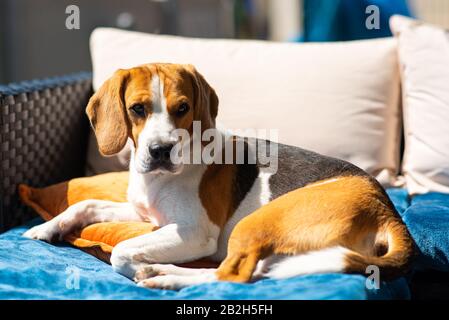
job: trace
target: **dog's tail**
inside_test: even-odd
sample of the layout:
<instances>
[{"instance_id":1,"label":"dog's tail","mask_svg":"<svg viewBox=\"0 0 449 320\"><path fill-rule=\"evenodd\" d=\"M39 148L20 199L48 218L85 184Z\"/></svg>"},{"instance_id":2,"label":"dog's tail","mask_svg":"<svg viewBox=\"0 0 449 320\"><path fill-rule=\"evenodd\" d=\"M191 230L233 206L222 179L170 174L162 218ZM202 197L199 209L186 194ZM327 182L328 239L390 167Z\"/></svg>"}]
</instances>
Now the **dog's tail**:
<instances>
[{"instance_id":1,"label":"dog's tail","mask_svg":"<svg viewBox=\"0 0 449 320\"><path fill-rule=\"evenodd\" d=\"M386 280L392 279L402 275L408 271L415 255L415 244L406 227L399 217L387 222L376 238L381 239L375 242L375 246L373 252L375 254L366 255L353 251L346 254L345 259L345 268L344 272L349 273L360 273L365 274L369 273L367 270L369 266L378 267L380 272L381 279Z\"/></svg>"},{"instance_id":2,"label":"dog's tail","mask_svg":"<svg viewBox=\"0 0 449 320\"><path fill-rule=\"evenodd\" d=\"M269 271L262 275L272 278L286 278L298 275L320 273L355 273L370 276L378 268L380 280L389 280L405 274L409 269L415 253L415 245L404 224L399 220L394 219L386 224L377 234L370 254L361 253L339 245L298 255L285 257L275 261L268 267Z\"/></svg>"}]
</instances>

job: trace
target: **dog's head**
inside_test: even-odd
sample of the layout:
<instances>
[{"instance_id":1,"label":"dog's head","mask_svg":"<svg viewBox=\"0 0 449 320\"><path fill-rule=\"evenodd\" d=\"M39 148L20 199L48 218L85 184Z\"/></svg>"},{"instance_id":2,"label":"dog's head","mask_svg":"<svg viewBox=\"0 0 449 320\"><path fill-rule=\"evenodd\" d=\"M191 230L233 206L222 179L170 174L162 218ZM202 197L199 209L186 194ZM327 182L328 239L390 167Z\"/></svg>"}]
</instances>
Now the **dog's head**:
<instances>
[{"instance_id":1,"label":"dog's head","mask_svg":"<svg viewBox=\"0 0 449 320\"><path fill-rule=\"evenodd\" d=\"M142 173L153 172L178 172L182 166L173 164L170 158L170 153L175 144L179 143L179 136L172 134L179 129L185 129L192 135L193 121L201 121L201 131L215 127L215 120L218 110L218 98L215 92L205 80L203 76L190 65L166 64L150 64L128 69L121 69L115 72L90 99L86 111L95 132L100 152L104 155L112 155L121 151L130 137L134 144L134 165L137 171Z\"/></svg>"}]
</instances>

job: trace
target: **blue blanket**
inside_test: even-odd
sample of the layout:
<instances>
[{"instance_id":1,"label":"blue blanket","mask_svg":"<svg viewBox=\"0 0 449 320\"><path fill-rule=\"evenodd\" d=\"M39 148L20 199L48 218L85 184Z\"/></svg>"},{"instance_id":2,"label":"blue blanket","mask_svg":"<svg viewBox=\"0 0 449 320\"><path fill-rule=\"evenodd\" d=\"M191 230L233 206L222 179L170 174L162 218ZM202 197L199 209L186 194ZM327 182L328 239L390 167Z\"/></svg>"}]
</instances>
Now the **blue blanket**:
<instances>
[{"instance_id":1,"label":"blue blanket","mask_svg":"<svg viewBox=\"0 0 449 320\"><path fill-rule=\"evenodd\" d=\"M0 299L406 299L410 297L407 281L403 278L387 283L382 282L380 289L367 289L366 278L358 275L328 274L301 276L284 280L265 279L252 284L215 283L193 286L177 291L143 289L136 286L133 282L122 276L113 272L111 266L73 247L63 244L54 245L22 238L22 233L31 226L42 222L39 218L27 224L0 235ZM407 194L404 190L389 190L390 195L399 211L403 214L410 203Z\"/></svg>"},{"instance_id":2,"label":"blue blanket","mask_svg":"<svg viewBox=\"0 0 449 320\"><path fill-rule=\"evenodd\" d=\"M449 194L435 193L429 193L413 197L411 204L404 213L403 219L406 224L420 251L420 254L417 260L416 268L422 270L426 270L430 269L448 272L449 268Z\"/></svg>"}]
</instances>

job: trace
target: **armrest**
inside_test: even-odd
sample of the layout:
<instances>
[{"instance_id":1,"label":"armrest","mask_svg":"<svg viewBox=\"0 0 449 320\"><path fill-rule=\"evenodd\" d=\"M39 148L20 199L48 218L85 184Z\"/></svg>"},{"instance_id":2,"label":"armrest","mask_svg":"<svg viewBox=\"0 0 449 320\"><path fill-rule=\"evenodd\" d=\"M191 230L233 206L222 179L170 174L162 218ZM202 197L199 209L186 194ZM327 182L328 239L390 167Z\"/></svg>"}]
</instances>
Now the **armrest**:
<instances>
[{"instance_id":1,"label":"armrest","mask_svg":"<svg viewBox=\"0 0 449 320\"><path fill-rule=\"evenodd\" d=\"M75 177L83 175L85 163L89 127L85 111L88 100L92 93L91 74L85 72L67 76L24 82L0 87L0 135L1 139L0 162L0 232L22 223L33 217L32 211L26 209L20 202L17 192L17 184L24 183L34 186L45 186Z\"/></svg>"}]
</instances>

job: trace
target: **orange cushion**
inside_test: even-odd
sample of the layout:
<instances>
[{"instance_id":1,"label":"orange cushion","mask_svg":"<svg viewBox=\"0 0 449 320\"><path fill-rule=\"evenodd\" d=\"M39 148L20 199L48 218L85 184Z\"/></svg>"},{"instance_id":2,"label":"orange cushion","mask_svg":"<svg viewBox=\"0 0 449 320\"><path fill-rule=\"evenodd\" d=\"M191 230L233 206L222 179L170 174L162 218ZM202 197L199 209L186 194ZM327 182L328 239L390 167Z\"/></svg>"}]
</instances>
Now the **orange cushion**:
<instances>
[{"instance_id":1,"label":"orange cushion","mask_svg":"<svg viewBox=\"0 0 449 320\"><path fill-rule=\"evenodd\" d=\"M118 172L116 173L108 173L90 177L78 178L63 182L43 188L33 188L23 184L19 185L19 196L24 203L35 210L43 219L47 221L58 215L70 206L78 202L89 199L109 200L119 202L125 202L128 183L128 172ZM114 246L120 242L155 230L157 227L150 223L142 222L106 222L89 225L81 230L77 230L65 237L65 240L77 247L79 247L105 261L109 262L110 254Z\"/></svg>"},{"instance_id":2,"label":"orange cushion","mask_svg":"<svg viewBox=\"0 0 449 320\"><path fill-rule=\"evenodd\" d=\"M19 185L19 195L23 203L35 210L44 220L48 221L62 212L70 206L78 202L89 199L107 200L119 202L126 202L126 195L128 184L128 172L114 172L88 177L78 178L63 182L43 188L33 188L24 184ZM157 229L159 227L147 222L103 222L90 225L82 229L65 236L65 240L75 246L78 247L104 261L109 263L110 255L114 246L122 241L148 233ZM216 263L213 263L207 260L200 260L186 264L182 266L197 267L216 267Z\"/></svg>"}]
</instances>

